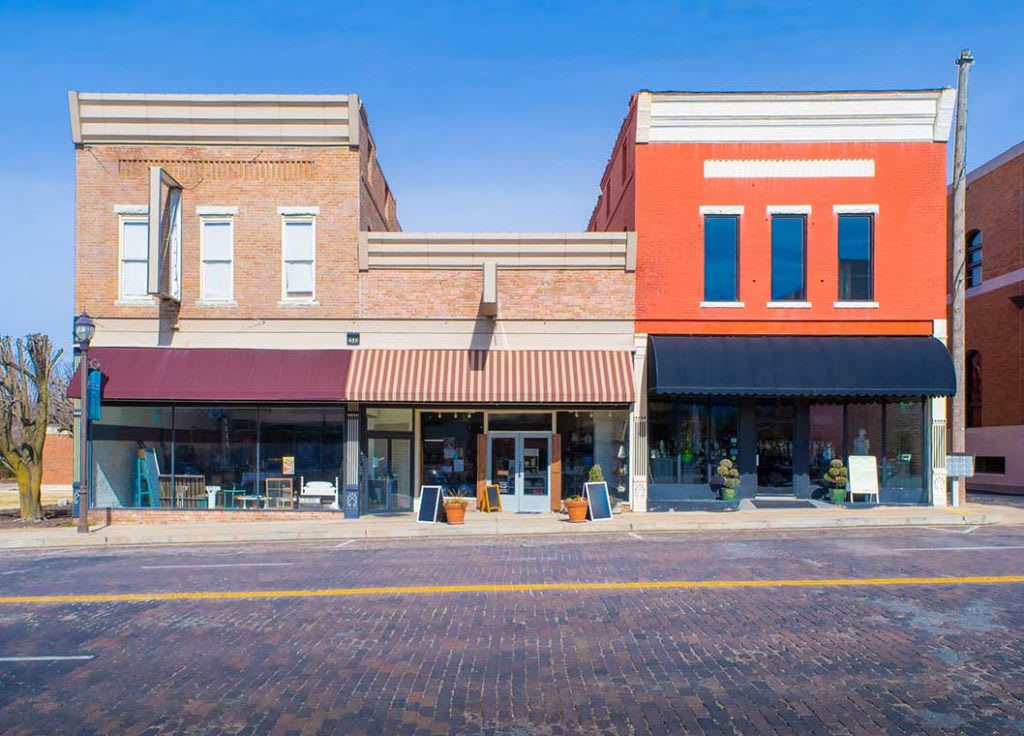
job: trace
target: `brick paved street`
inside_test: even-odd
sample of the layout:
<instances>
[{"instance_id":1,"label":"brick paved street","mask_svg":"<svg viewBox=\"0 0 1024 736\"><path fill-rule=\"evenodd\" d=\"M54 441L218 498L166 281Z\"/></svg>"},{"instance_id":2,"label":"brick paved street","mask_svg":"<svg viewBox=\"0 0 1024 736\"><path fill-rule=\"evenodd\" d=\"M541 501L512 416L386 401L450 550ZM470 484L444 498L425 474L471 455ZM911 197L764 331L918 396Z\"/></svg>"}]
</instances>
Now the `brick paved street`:
<instances>
[{"instance_id":1,"label":"brick paved street","mask_svg":"<svg viewBox=\"0 0 1024 736\"><path fill-rule=\"evenodd\" d=\"M0 605L0 656L93 655L89 661L0 662L0 723L6 733L257 734L351 733L355 734L812 733L1020 733L1024 728L1024 583L823 587L452 592L280 598ZM0 561L0 595L198 591L252 591L488 583L704 580L747 580L1016 575L1024 574L1024 529L1005 527L969 530L923 528L848 532L618 535L583 538L522 538L120 549L8 553Z\"/></svg>"}]
</instances>

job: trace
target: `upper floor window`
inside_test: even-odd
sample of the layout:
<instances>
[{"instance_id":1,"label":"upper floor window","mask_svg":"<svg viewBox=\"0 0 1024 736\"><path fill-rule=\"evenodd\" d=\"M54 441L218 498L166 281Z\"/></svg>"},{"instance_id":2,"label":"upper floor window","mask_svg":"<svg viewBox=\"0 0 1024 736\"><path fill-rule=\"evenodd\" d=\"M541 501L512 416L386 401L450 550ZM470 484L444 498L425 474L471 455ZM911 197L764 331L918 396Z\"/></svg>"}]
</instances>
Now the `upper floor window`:
<instances>
[{"instance_id":1,"label":"upper floor window","mask_svg":"<svg viewBox=\"0 0 1024 736\"><path fill-rule=\"evenodd\" d=\"M218 216L201 218L201 301L231 302L233 298L233 219L229 216Z\"/></svg>"},{"instance_id":2,"label":"upper floor window","mask_svg":"<svg viewBox=\"0 0 1024 736\"><path fill-rule=\"evenodd\" d=\"M771 218L771 298L772 302L787 301L802 302L806 300L806 215L788 214L773 214Z\"/></svg>"},{"instance_id":3,"label":"upper floor window","mask_svg":"<svg viewBox=\"0 0 1024 736\"><path fill-rule=\"evenodd\" d=\"M965 419L967 427L977 427L982 426L982 364L980 352L975 351L969 351L966 357L966 373L965 377L966 387L966 414Z\"/></svg>"},{"instance_id":4,"label":"upper floor window","mask_svg":"<svg viewBox=\"0 0 1024 736\"><path fill-rule=\"evenodd\" d=\"M982 233L979 229L968 234L966 245L966 285L968 288L982 284L982 248L983 242Z\"/></svg>"},{"instance_id":5,"label":"upper floor window","mask_svg":"<svg viewBox=\"0 0 1024 736\"><path fill-rule=\"evenodd\" d=\"M283 295L286 300L311 301L315 300L315 255L316 251L315 216L285 216L283 224Z\"/></svg>"},{"instance_id":6,"label":"upper floor window","mask_svg":"<svg viewBox=\"0 0 1024 736\"><path fill-rule=\"evenodd\" d=\"M839 292L838 297L840 301L871 301L873 297L873 249L874 219L871 214L841 214L838 221Z\"/></svg>"},{"instance_id":7,"label":"upper floor window","mask_svg":"<svg viewBox=\"0 0 1024 736\"><path fill-rule=\"evenodd\" d=\"M739 217L734 215L704 215L704 302L735 302L739 300L738 287L738 233Z\"/></svg>"},{"instance_id":8,"label":"upper floor window","mask_svg":"<svg viewBox=\"0 0 1024 736\"><path fill-rule=\"evenodd\" d=\"M148 219L144 216L137 217L122 217L120 221L121 238L120 259L120 300L149 301L148 280L148 254L149 250L148 233Z\"/></svg>"}]
</instances>

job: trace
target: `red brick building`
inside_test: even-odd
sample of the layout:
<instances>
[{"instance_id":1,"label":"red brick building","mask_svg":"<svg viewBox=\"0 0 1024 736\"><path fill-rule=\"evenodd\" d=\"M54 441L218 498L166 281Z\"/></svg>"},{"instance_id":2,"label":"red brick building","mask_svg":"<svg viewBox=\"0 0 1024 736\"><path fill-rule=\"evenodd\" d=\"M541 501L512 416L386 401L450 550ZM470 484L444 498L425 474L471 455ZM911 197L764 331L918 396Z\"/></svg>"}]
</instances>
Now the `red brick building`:
<instances>
[{"instance_id":1,"label":"red brick building","mask_svg":"<svg viewBox=\"0 0 1024 736\"><path fill-rule=\"evenodd\" d=\"M944 441L944 397L950 390L951 364L945 350L945 161L954 94L950 90L736 94L639 92L633 98L601 184L601 193L589 229L637 231L636 318L638 388L638 454L649 462L634 462L634 505L649 493L652 502L711 503L720 497L717 463L728 458L741 470L740 497L772 495L818 496L829 462L859 454L877 457L881 501L945 503L943 468L931 460Z\"/></svg>"},{"instance_id":2,"label":"red brick building","mask_svg":"<svg viewBox=\"0 0 1024 736\"><path fill-rule=\"evenodd\" d=\"M966 314L967 450L976 456L976 476L970 482L971 488L1024 489L1024 387L1024 143L1020 143L968 174L966 201L967 266Z\"/></svg>"}]
</instances>

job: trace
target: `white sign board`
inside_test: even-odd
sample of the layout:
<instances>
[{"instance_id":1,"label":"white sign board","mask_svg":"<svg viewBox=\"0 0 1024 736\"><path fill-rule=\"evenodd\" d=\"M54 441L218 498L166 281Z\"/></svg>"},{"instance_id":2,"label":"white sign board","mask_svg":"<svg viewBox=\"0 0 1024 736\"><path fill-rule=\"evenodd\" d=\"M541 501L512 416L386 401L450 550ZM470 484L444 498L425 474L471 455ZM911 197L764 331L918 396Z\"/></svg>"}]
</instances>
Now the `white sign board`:
<instances>
[{"instance_id":1,"label":"white sign board","mask_svg":"<svg viewBox=\"0 0 1024 736\"><path fill-rule=\"evenodd\" d=\"M856 495L865 495L874 496L877 502L879 497L877 463L876 457L868 455L851 455L848 459L850 500L854 502Z\"/></svg>"},{"instance_id":2,"label":"white sign board","mask_svg":"<svg viewBox=\"0 0 1024 736\"><path fill-rule=\"evenodd\" d=\"M966 453L946 454L946 471L948 476L952 478L961 477L974 477L974 456Z\"/></svg>"}]
</instances>

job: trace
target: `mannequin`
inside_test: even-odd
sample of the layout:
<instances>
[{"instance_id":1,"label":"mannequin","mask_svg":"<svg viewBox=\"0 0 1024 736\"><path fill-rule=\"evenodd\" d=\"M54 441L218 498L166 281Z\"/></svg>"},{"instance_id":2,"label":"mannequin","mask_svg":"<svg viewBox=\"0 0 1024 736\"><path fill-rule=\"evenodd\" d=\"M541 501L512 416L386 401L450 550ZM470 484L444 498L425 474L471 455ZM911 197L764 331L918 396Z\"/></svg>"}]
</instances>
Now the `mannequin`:
<instances>
[{"instance_id":1,"label":"mannequin","mask_svg":"<svg viewBox=\"0 0 1024 736\"><path fill-rule=\"evenodd\" d=\"M862 426L858 431L853 443L854 455L870 455L870 442L866 430Z\"/></svg>"}]
</instances>

